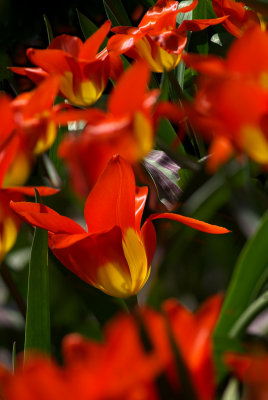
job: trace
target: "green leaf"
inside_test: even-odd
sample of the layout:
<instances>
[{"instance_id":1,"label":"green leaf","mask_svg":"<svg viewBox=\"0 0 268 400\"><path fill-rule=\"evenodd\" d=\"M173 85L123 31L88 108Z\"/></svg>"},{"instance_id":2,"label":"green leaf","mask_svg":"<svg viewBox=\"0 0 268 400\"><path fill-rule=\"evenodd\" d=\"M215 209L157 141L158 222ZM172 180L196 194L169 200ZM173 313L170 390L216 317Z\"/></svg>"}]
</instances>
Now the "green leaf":
<instances>
[{"instance_id":1,"label":"green leaf","mask_svg":"<svg viewBox=\"0 0 268 400\"><path fill-rule=\"evenodd\" d=\"M208 36L207 29L198 32L198 36L196 34L195 37L196 38L198 37L198 41L196 40L196 47L199 53L204 54L208 54L209 47L208 44ZM199 0L197 7L193 10L193 19L206 19L208 14L207 10L208 4L207 0Z\"/></svg>"},{"instance_id":2,"label":"green leaf","mask_svg":"<svg viewBox=\"0 0 268 400\"><path fill-rule=\"evenodd\" d=\"M31 349L35 349L43 352L50 353L50 318L49 299L48 276L48 255L47 251L48 243L48 232L40 228L35 228L34 238L33 239L29 269L28 283L27 304L26 324L25 331L25 344L24 348L25 352ZM36 189L36 202L40 202L40 197L38 192Z\"/></svg>"},{"instance_id":3,"label":"green leaf","mask_svg":"<svg viewBox=\"0 0 268 400\"><path fill-rule=\"evenodd\" d=\"M131 26L132 24L122 3L121 0L103 0L104 7L108 18L110 19L114 27L115 26L122 25Z\"/></svg>"},{"instance_id":4,"label":"green leaf","mask_svg":"<svg viewBox=\"0 0 268 400\"><path fill-rule=\"evenodd\" d=\"M225 336L231 337L231 331L235 324L251 303L256 297L263 285L267 281L268 275L268 256L267 247L268 225L268 211L263 217L258 229L251 239L249 239L241 252L234 271L225 299L214 335L215 343L215 347L217 347L218 338ZM221 361L219 358L218 365L221 370Z\"/></svg>"},{"instance_id":5,"label":"green leaf","mask_svg":"<svg viewBox=\"0 0 268 400\"><path fill-rule=\"evenodd\" d=\"M48 39L48 43L50 44L54 37L53 34L52 28L50 23L46 15L44 13L43 17L45 22L47 33Z\"/></svg>"},{"instance_id":6,"label":"green leaf","mask_svg":"<svg viewBox=\"0 0 268 400\"><path fill-rule=\"evenodd\" d=\"M230 332L230 337L234 338L238 338L242 337L245 332L246 329L250 324L263 310L267 309L268 303L268 291L264 293L257 299L243 312L234 325Z\"/></svg>"},{"instance_id":7,"label":"green leaf","mask_svg":"<svg viewBox=\"0 0 268 400\"><path fill-rule=\"evenodd\" d=\"M77 9L76 10L76 11L81 29L85 39L89 38L98 28L90 19L83 14Z\"/></svg>"}]
</instances>

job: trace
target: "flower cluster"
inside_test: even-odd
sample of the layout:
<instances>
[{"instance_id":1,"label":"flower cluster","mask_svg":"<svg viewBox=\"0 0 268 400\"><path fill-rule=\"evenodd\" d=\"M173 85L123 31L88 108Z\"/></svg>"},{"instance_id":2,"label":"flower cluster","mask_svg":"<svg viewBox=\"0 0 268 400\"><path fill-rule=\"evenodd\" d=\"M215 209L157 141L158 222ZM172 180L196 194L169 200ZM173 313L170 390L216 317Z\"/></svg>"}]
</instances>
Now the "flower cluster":
<instances>
[{"instance_id":1,"label":"flower cluster","mask_svg":"<svg viewBox=\"0 0 268 400\"><path fill-rule=\"evenodd\" d=\"M245 4L235 0L188 1L160 0L143 2L152 5L141 18L137 26L124 26L120 14L124 8L120 0L110 2L103 0L110 21L106 20L98 29L81 13L82 19L92 33L84 42L78 37L65 34L55 37L46 49L27 48L26 54L31 66L9 67L14 73L30 80L35 87L12 98L7 92L0 95L0 272L16 302L24 304L25 287L20 291L19 276L13 281L8 254L14 245L23 221L35 228L28 279L24 356L20 355L13 371L0 366L0 400L69 400L160 400L164 399L207 400L230 398L233 380L244 382L243 399L262 400L268 396L266 351L253 346L246 352L240 341L248 326L267 304L267 293L256 299L267 276L267 216L260 217L267 207L268 127L268 33L266 29L267 9L263 15L247 0ZM50 343L50 312L53 308L53 295L49 298L48 281L54 282L58 298L62 298L57 279L66 279L65 297L69 284L78 287L78 304L84 296L88 302L82 306L85 317L83 323L52 327L52 353L43 355L43 342ZM220 271L220 265L238 256L237 246L249 239L240 256L222 307L223 295L213 295L193 314L177 300L168 298L175 295L191 305L226 287L217 284L220 279L227 282L227 273ZM88 322L97 325L103 340L98 342L73 332L93 333L85 327ZM226 226L244 236L232 244ZM41 197L59 193L54 204L47 206ZM122 313L107 323L113 308L120 309ZM66 314L74 314L71 292ZM191 280L196 294L181 287ZM57 347L62 338L62 366L57 359L60 355ZM202 274L208 261L212 266L208 274ZM29 229L23 240L31 241L31 233ZM230 218L224 221L228 208L232 210ZM227 373L233 377L230 385L225 378ZM48 278L51 269L58 278ZM26 196L35 196L35 202L28 201ZM188 263L195 258L196 264L190 268ZM240 399L238 389L233 400ZM256 191L259 201L252 201ZM193 241L196 231L203 231ZM82 208L85 219L79 218ZM2 322L0 297L0 327ZM138 301L148 305L139 306Z\"/></svg>"}]
</instances>

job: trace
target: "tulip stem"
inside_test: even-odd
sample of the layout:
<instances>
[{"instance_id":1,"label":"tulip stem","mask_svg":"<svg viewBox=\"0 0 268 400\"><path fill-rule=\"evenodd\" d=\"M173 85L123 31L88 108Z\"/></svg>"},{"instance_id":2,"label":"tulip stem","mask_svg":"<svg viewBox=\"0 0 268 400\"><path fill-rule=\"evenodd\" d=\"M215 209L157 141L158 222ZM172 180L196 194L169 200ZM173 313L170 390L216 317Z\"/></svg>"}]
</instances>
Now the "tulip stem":
<instances>
[{"instance_id":1,"label":"tulip stem","mask_svg":"<svg viewBox=\"0 0 268 400\"><path fill-rule=\"evenodd\" d=\"M130 313L137 307L139 306L138 302L137 295L134 295L130 297L126 299L125 298L125 302Z\"/></svg>"}]
</instances>

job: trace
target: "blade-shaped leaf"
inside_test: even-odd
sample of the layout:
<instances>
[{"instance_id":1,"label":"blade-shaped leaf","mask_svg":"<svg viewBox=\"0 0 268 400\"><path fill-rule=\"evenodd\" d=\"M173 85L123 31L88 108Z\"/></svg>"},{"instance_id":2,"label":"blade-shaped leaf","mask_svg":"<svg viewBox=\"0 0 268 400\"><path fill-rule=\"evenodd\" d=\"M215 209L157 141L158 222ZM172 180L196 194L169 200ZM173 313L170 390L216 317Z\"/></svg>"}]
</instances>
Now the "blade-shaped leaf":
<instances>
[{"instance_id":1,"label":"blade-shaped leaf","mask_svg":"<svg viewBox=\"0 0 268 400\"><path fill-rule=\"evenodd\" d=\"M48 255L47 250L48 244L48 232L40 228L35 228L34 238L33 239L29 269L28 283L27 304L26 324L25 331L25 344L24 348L25 352L31 349L36 349L48 353L50 352L50 320L49 299L48 276ZM36 189L36 202L40 202L40 197Z\"/></svg>"},{"instance_id":2,"label":"blade-shaped leaf","mask_svg":"<svg viewBox=\"0 0 268 400\"><path fill-rule=\"evenodd\" d=\"M80 26L85 39L89 38L98 28L90 19L83 14L77 9L76 10Z\"/></svg>"},{"instance_id":3,"label":"blade-shaped leaf","mask_svg":"<svg viewBox=\"0 0 268 400\"><path fill-rule=\"evenodd\" d=\"M53 34L52 28L50 23L46 15L44 13L43 17L45 22L47 33L48 39L48 43L50 44L54 37Z\"/></svg>"},{"instance_id":4,"label":"blade-shaped leaf","mask_svg":"<svg viewBox=\"0 0 268 400\"><path fill-rule=\"evenodd\" d=\"M244 312L254 299L268 278L268 258L267 247L268 225L268 212L263 217L258 229L251 239L248 240L241 253L236 265L226 296L215 332L214 336L215 342L215 347L217 348L218 339L224 336L230 336L230 333L233 327L243 312ZM220 358L217 362L221 363ZM219 364L220 368L221 370L221 364Z\"/></svg>"},{"instance_id":5,"label":"blade-shaped leaf","mask_svg":"<svg viewBox=\"0 0 268 400\"><path fill-rule=\"evenodd\" d=\"M131 22L123 5L121 1L122 0L103 0L104 7L108 18L110 19L113 25L113 26L124 25L131 26Z\"/></svg>"}]
</instances>

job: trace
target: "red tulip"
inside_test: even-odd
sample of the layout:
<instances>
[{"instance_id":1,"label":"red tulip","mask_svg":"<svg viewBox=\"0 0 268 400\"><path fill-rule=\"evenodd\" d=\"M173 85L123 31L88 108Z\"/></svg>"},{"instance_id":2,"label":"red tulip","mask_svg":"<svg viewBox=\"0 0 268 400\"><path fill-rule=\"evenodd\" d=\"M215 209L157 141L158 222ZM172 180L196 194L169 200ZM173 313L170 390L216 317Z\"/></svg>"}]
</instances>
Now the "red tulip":
<instances>
[{"instance_id":1,"label":"red tulip","mask_svg":"<svg viewBox=\"0 0 268 400\"><path fill-rule=\"evenodd\" d=\"M35 69L31 68L10 68L15 72L27 76L38 84L46 76L58 76L61 78L60 85L61 94L74 104L80 106L90 105L98 100L106 86L109 76L113 78L117 77L122 71L122 63L119 57L110 52L105 49L98 54L98 50L109 31L111 25L110 21L106 21L96 32L83 43L78 37L66 35L62 35L54 39L46 50L28 49L27 55L31 62L39 67Z\"/></svg>"},{"instance_id":2,"label":"red tulip","mask_svg":"<svg viewBox=\"0 0 268 400\"><path fill-rule=\"evenodd\" d=\"M250 26L255 25L260 23L257 14L253 11L248 10L243 2L239 2L232 0L212 0L212 5L217 17L228 16L228 17L224 22L223 20L223 25L227 31L229 31L233 36L240 37L246 29Z\"/></svg>"},{"instance_id":3,"label":"red tulip","mask_svg":"<svg viewBox=\"0 0 268 400\"><path fill-rule=\"evenodd\" d=\"M85 209L85 218L87 225L87 231L75 222L68 218L60 215L46 206L34 203L17 203L11 202L12 209L26 221L34 226L38 226L49 231L49 246L57 258L69 269L85 281L110 295L124 298L136 294L143 286L147 280L150 273L150 267L156 245L156 238L152 220L162 218L171 219L208 233L227 233L227 229L205 223L194 219L171 213L155 214L151 215L140 228L141 220L147 194L147 187L136 188L134 175L130 165L118 156L114 156L111 160L87 198Z\"/></svg>"},{"instance_id":4,"label":"red tulip","mask_svg":"<svg viewBox=\"0 0 268 400\"><path fill-rule=\"evenodd\" d=\"M149 65L152 71L157 72L169 71L175 68L180 61L182 52L186 45L187 41L187 31L198 31L219 23L226 19L226 16L216 19L192 20L184 20L180 26L176 29L176 17L178 13L185 13L194 9L199 1L193 0L192 4L178 9L178 1L168 0L158 0L156 4L147 11L137 28L120 26L111 30L117 34L108 41L108 49L116 53L121 54L126 53L126 55L132 58L145 60Z\"/></svg>"}]
</instances>

